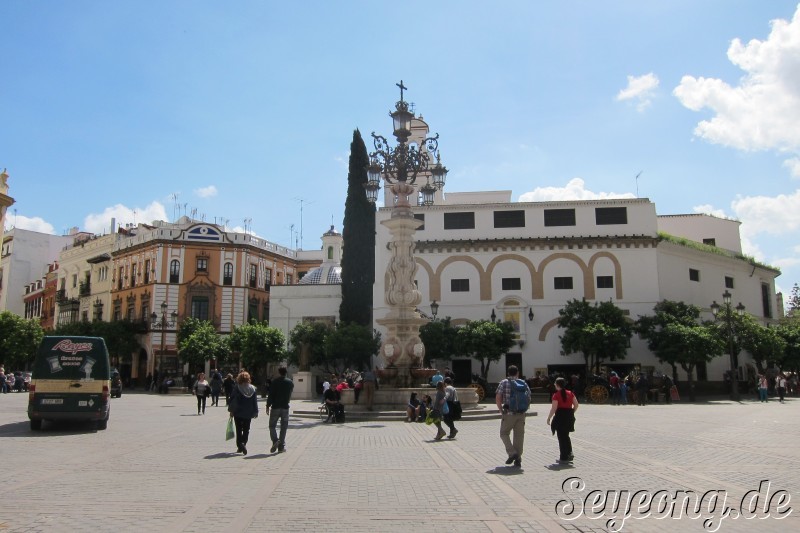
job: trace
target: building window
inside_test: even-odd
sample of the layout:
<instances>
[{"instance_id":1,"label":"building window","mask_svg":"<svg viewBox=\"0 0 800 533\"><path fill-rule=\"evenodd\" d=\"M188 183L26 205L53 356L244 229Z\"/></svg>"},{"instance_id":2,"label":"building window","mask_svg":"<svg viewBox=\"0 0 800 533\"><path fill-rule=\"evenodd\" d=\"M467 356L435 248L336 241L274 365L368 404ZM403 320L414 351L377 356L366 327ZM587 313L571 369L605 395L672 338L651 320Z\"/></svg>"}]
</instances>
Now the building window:
<instances>
[{"instance_id":1,"label":"building window","mask_svg":"<svg viewBox=\"0 0 800 533\"><path fill-rule=\"evenodd\" d=\"M511 291L514 290L516 291L521 290L521 283L520 278L502 278L502 290L507 290Z\"/></svg>"},{"instance_id":2,"label":"building window","mask_svg":"<svg viewBox=\"0 0 800 533\"><path fill-rule=\"evenodd\" d=\"M208 297L200 297L196 296L192 298L191 305L191 317L200 320L209 320L209 301Z\"/></svg>"},{"instance_id":3,"label":"building window","mask_svg":"<svg viewBox=\"0 0 800 533\"><path fill-rule=\"evenodd\" d=\"M137 284L136 283L137 265L133 264L131 267L131 282L130 286L133 287Z\"/></svg>"},{"instance_id":4,"label":"building window","mask_svg":"<svg viewBox=\"0 0 800 533\"><path fill-rule=\"evenodd\" d=\"M514 211L494 211L494 228L508 228L525 227L525 210L516 210Z\"/></svg>"},{"instance_id":5,"label":"building window","mask_svg":"<svg viewBox=\"0 0 800 533\"><path fill-rule=\"evenodd\" d=\"M177 260L172 260L170 264L170 276L169 283L179 283L180 271L180 262Z\"/></svg>"},{"instance_id":6,"label":"building window","mask_svg":"<svg viewBox=\"0 0 800 533\"><path fill-rule=\"evenodd\" d=\"M729 276L725 276L724 280L725 282L725 288L730 289L734 289L734 278Z\"/></svg>"},{"instance_id":7,"label":"building window","mask_svg":"<svg viewBox=\"0 0 800 533\"><path fill-rule=\"evenodd\" d=\"M151 266L151 262L149 259L145 261L144 282L146 284L150 283Z\"/></svg>"},{"instance_id":8,"label":"building window","mask_svg":"<svg viewBox=\"0 0 800 533\"><path fill-rule=\"evenodd\" d=\"M293 283L293 275L291 274L286 274L285 278L286 280L286 284L288 285L292 285Z\"/></svg>"},{"instance_id":9,"label":"building window","mask_svg":"<svg viewBox=\"0 0 800 533\"><path fill-rule=\"evenodd\" d=\"M559 226L576 226L576 220L575 209L544 209L544 226L548 227Z\"/></svg>"},{"instance_id":10,"label":"building window","mask_svg":"<svg viewBox=\"0 0 800 533\"><path fill-rule=\"evenodd\" d=\"M702 240L703 244L711 246L716 246L716 243L715 238L705 238L703 239Z\"/></svg>"},{"instance_id":11,"label":"building window","mask_svg":"<svg viewBox=\"0 0 800 533\"><path fill-rule=\"evenodd\" d=\"M444 213L444 230L467 229L475 229L475 223L474 212L454 212L452 213Z\"/></svg>"},{"instance_id":12,"label":"building window","mask_svg":"<svg viewBox=\"0 0 800 533\"><path fill-rule=\"evenodd\" d=\"M770 292L770 285L766 283L762 283L761 286L762 297L763 315L766 318L772 318L772 314Z\"/></svg>"},{"instance_id":13,"label":"building window","mask_svg":"<svg viewBox=\"0 0 800 533\"><path fill-rule=\"evenodd\" d=\"M451 279L451 292L469 292L469 279Z\"/></svg>"},{"instance_id":14,"label":"building window","mask_svg":"<svg viewBox=\"0 0 800 533\"><path fill-rule=\"evenodd\" d=\"M126 319L129 321L134 321L135 319L135 304L132 303L128 305Z\"/></svg>"},{"instance_id":15,"label":"building window","mask_svg":"<svg viewBox=\"0 0 800 533\"><path fill-rule=\"evenodd\" d=\"M262 309L262 321L269 323L269 314L270 308L269 303L268 301L263 304Z\"/></svg>"},{"instance_id":16,"label":"building window","mask_svg":"<svg viewBox=\"0 0 800 533\"><path fill-rule=\"evenodd\" d=\"M689 271L689 277L691 281L699 282L700 280L700 274L699 270L690 268Z\"/></svg>"},{"instance_id":17,"label":"building window","mask_svg":"<svg viewBox=\"0 0 800 533\"><path fill-rule=\"evenodd\" d=\"M257 265L251 264L249 267L249 286L253 288L257 287L256 286L257 280Z\"/></svg>"},{"instance_id":18,"label":"building window","mask_svg":"<svg viewBox=\"0 0 800 533\"><path fill-rule=\"evenodd\" d=\"M258 322L258 300L254 300L249 302L248 307L248 323L254 320Z\"/></svg>"},{"instance_id":19,"label":"building window","mask_svg":"<svg viewBox=\"0 0 800 533\"><path fill-rule=\"evenodd\" d=\"M414 218L417 220L421 221L423 223L417 230L417 231L421 231L425 229L425 224L424 226L425 219L425 215L423 214L414 214Z\"/></svg>"},{"instance_id":20,"label":"building window","mask_svg":"<svg viewBox=\"0 0 800 533\"><path fill-rule=\"evenodd\" d=\"M266 269L265 270L265 290L269 291L272 283L272 270L268 268Z\"/></svg>"},{"instance_id":21,"label":"building window","mask_svg":"<svg viewBox=\"0 0 800 533\"><path fill-rule=\"evenodd\" d=\"M607 208L595 208L596 224L599 225L627 224L627 207L611 207Z\"/></svg>"},{"instance_id":22,"label":"building window","mask_svg":"<svg viewBox=\"0 0 800 533\"><path fill-rule=\"evenodd\" d=\"M569 290L573 289L573 277L554 277L554 289L559 290Z\"/></svg>"},{"instance_id":23,"label":"building window","mask_svg":"<svg viewBox=\"0 0 800 533\"><path fill-rule=\"evenodd\" d=\"M333 255L334 249L332 246L329 246L327 250L327 258L328 260L332 260L333 259Z\"/></svg>"},{"instance_id":24,"label":"building window","mask_svg":"<svg viewBox=\"0 0 800 533\"><path fill-rule=\"evenodd\" d=\"M78 275L77 274L73 274L72 277L72 288L76 288L77 286Z\"/></svg>"},{"instance_id":25,"label":"building window","mask_svg":"<svg viewBox=\"0 0 800 533\"><path fill-rule=\"evenodd\" d=\"M233 267L232 263L228 262L224 264L223 275L223 284L228 286L232 285L233 277Z\"/></svg>"},{"instance_id":26,"label":"building window","mask_svg":"<svg viewBox=\"0 0 800 533\"><path fill-rule=\"evenodd\" d=\"M613 276L597 276L596 280L597 282L597 288L604 288L609 289L614 287Z\"/></svg>"},{"instance_id":27,"label":"building window","mask_svg":"<svg viewBox=\"0 0 800 533\"><path fill-rule=\"evenodd\" d=\"M207 272L208 270L208 259L204 257L201 257L197 258L197 271L200 272Z\"/></svg>"}]
</instances>

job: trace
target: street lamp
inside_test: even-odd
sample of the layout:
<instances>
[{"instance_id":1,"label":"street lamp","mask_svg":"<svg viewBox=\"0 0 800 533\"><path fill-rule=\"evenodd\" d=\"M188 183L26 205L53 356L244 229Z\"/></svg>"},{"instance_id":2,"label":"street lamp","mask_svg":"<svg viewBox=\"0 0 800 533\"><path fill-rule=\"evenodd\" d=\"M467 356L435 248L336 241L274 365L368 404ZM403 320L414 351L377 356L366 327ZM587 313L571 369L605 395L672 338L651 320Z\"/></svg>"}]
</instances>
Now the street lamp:
<instances>
[{"instance_id":1,"label":"street lamp","mask_svg":"<svg viewBox=\"0 0 800 533\"><path fill-rule=\"evenodd\" d=\"M430 305L432 317L435 322L438 312L439 308L439 304L434 300L433 300Z\"/></svg>"},{"instance_id":2,"label":"street lamp","mask_svg":"<svg viewBox=\"0 0 800 533\"><path fill-rule=\"evenodd\" d=\"M173 311L169 316L169 321L167 316L168 305L166 302L162 302L161 306L161 314L160 319L155 310L151 315L151 327L153 330L157 329L161 329L161 342L157 368L160 377L162 373L162 366L165 349L165 338L166 330L175 326L178 315L177 311Z\"/></svg>"},{"instance_id":3,"label":"street lamp","mask_svg":"<svg viewBox=\"0 0 800 533\"><path fill-rule=\"evenodd\" d=\"M381 353L390 366L397 367L397 386L404 387L412 383L410 369L424 360L425 348L419 336L419 327L427 322L418 310L422 297L414 282L417 267L414 257L414 235L423 222L413 217L411 195L419 193L421 199L413 204L433 205L435 193L444 187L447 170L441 163L438 147L438 134L432 137L411 138L412 120L416 117L403 97L403 91L407 89L402 81L397 85L400 89L400 98L390 115L393 120L393 134L398 144L392 148L385 137L372 133L375 151L369 154L368 179L364 186L368 201L375 203L383 179L393 195L390 218L380 222L390 233L390 256L386 270L387 286L385 292L385 302L389 310L388 315L375 321L386 328L388 334L382 339ZM421 177L426 181L417 189L413 186ZM438 313L431 304L433 314Z\"/></svg>"},{"instance_id":4,"label":"street lamp","mask_svg":"<svg viewBox=\"0 0 800 533\"><path fill-rule=\"evenodd\" d=\"M734 349L733 309L731 305L731 294L727 289L723 294L723 302L725 309L723 317L727 327L727 336L730 360L731 386L731 399L739 402L740 398L738 387L738 355ZM716 321L721 307L715 300L714 300L710 307ZM740 302L735 308L738 315L743 316L746 307Z\"/></svg>"}]
</instances>

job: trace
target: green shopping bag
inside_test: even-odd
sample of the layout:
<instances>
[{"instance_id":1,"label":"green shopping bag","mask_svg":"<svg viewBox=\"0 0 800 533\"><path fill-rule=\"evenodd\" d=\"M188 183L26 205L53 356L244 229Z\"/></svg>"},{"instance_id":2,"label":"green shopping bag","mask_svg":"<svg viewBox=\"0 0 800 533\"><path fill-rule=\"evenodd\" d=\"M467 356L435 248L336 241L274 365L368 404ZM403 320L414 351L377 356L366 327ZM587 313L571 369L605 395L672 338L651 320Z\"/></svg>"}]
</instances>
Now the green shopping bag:
<instances>
[{"instance_id":1,"label":"green shopping bag","mask_svg":"<svg viewBox=\"0 0 800 533\"><path fill-rule=\"evenodd\" d=\"M235 436L234 426L234 422L233 417L229 417L226 427L226 441L229 440L233 439Z\"/></svg>"}]
</instances>

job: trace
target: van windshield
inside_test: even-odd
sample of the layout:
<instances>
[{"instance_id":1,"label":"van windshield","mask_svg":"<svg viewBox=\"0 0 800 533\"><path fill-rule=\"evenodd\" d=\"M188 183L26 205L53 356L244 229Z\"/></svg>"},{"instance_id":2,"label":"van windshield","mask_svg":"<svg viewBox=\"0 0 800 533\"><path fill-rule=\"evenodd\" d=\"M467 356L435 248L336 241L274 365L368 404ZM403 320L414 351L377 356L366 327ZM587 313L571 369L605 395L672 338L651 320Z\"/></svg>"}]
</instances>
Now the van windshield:
<instances>
[{"instance_id":1,"label":"van windshield","mask_svg":"<svg viewBox=\"0 0 800 533\"><path fill-rule=\"evenodd\" d=\"M33 371L33 378L38 379L83 380L110 380L107 350L103 339L96 337L54 337L44 337L39 349Z\"/></svg>"}]
</instances>

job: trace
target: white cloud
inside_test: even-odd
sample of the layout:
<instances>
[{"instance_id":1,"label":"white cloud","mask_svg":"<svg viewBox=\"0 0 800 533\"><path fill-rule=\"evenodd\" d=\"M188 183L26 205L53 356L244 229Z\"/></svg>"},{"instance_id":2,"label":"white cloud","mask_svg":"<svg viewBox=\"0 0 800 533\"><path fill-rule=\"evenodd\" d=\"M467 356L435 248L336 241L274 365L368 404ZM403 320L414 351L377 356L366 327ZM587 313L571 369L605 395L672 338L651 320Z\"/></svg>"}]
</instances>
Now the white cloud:
<instances>
[{"instance_id":1,"label":"white cloud","mask_svg":"<svg viewBox=\"0 0 800 533\"><path fill-rule=\"evenodd\" d=\"M100 234L109 233L111 218L115 218L118 226L129 224L145 223L149 224L156 220L168 220L164 206L159 201L154 201L143 209L138 207L131 208L120 204L105 208L103 212L99 214L91 214L87 215L84 221L84 229L89 232Z\"/></svg>"},{"instance_id":2,"label":"white cloud","mask_svg":"<svg viewBox=\"0 0 800 533\"><path fill-rule=\"evenodd\" d=\"M784 161L783 166L789 168L791 175L795 178L800 178L800 158L792 158Z\"/></svg>"},{"instance_id":3,"label":"white cloud","mask_svg":"<svg viewBox=\"0 0 800 533\"><path fill-rule=\"evenodd\" d=\"M693 207L693 212L698 213L710 215L720 218L731 218L721 209L716 208L710 204L704 204Z\"/></svg>"},{"instance_id":4,"label":"white cloud","mask_svg":"<svg viewBox=\"0 0 800 533\"><path fill-rule=\"evenodd\" d=\"M534 202L555 201L578 200L591 200L613 198L635 198L635 195L631 193L608 193L604 192L596 193L586 189L584 180L580 178L572 178L564 188L554 187L538 187L532 191L521 194L519 200L521 202Z\"/></svg>"},{"instance_id":5,"label":"white cloud","mask_svg":"<svg viewBox=\"0 0 800 533\"><path fill-rule=\"evenodd\" d=\"M641 112L645 110L651 103L651 101L660 82L657 76L652 72L638 77L629 75L627 77L628 81L628 85L617 94L616 101L622 101L633 100L637 101L637 110Z\"/></svg>"},{"instance_id":6,"label":"white cloud","mask_svg":"<svg viewBox=\"0 0 800 533\"><path fill-rule=\"evenodd\" d=\"M800 231L800 188L791 194L781 194L775 197L762 196L738 197L731 203L731 208L743 224L742 231L750 235L762 233L780 235Z\"/></svg>"},{"instance_id":7,"label":"white cloud","mask_svg":"<svg viewBox=\"0 0 800 533\"><path fill-rule=\"evenodd\" d=\"M796 154L800 153L800 94L800 5L791 22L782 19L772 20L772 30L765 41L754 39L745 44L737 38L732 41L727 53L729 60L745 72L737 86L732 86L720 79L689 76L685 75L673 93L684 106L696 112L708 107L714 115L711 119L700 121L694 131L695 135L708 141L742 150L775 150ZM797 176L799 164L795 158L786 164Z\"/></svg>"},{"instance_id":8,"label":"white cloud","mask_svg":"<svg viewBox=\"0 0 800 533\"><path fill-rule=\"evenodd\" d=\"M218 192L217 188L213 185L208 186L193 190L195 194L200 197L205 198L217 196Z\"/></svg>"},{"instance_id":9,"label":"white cloud","mask_svg":"<svg viewBox=\"0 0 800 533\"><path fill-rule=\"evenodd\" d=\"M55 234L54 227L43 219L39 217L28 217L21 215L13 215L9 213L6 213L6 231L12 227L48 234Z\"/></svg>"}]
</instances>

